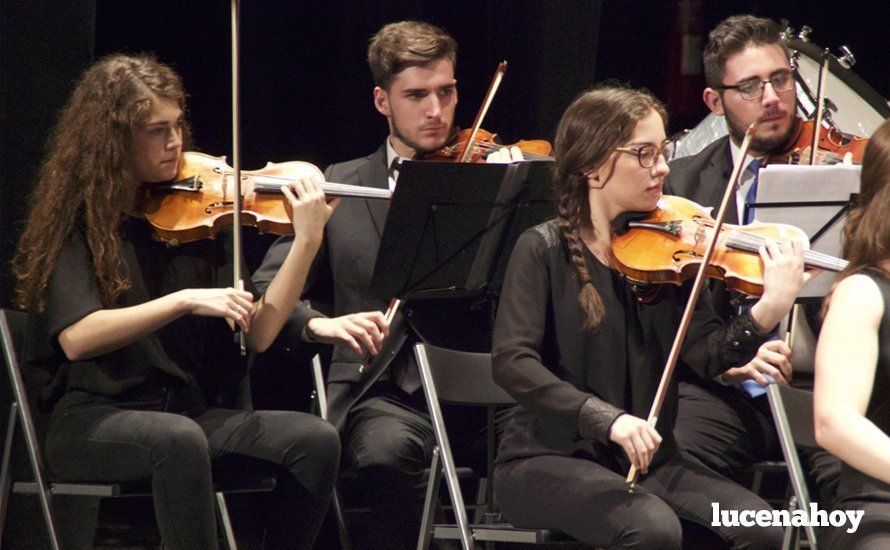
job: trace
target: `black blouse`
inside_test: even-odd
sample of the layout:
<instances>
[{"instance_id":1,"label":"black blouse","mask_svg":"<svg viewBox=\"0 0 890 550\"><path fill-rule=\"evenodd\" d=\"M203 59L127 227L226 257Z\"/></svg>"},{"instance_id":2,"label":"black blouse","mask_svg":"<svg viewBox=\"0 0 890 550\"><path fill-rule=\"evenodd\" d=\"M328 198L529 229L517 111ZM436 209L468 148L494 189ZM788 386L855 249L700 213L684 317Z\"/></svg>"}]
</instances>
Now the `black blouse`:
<instances>
[{"instance_id":1,"label":"black blouse","mask_svg":"<svg viewBox=\"0 0 890 550\"><path fill-rule=\"evenodd\" d=\"M224 319L189 315L183 316L154 333L116 350L89 360L69 362L57 341L63 330L92 313L103 308L91 255L83 231L74 231L61 252L51 277L44 311L35 316L37 331L44 345L36 358L56 371L48 400L50 405L66 391L76 390L132 402L158 395L158 390L173 386L193 385L197 382L212 394L244 375L244 370L230 329ZM230 279L222 278L232 270L223 242L204 240L173 248L152 239L148 223L128 217L121 225L121 267L132 287L122 295L115 307L124 308L141 304L181 289L231 286Z\"/></svg>"},{"instance_id":2,"label":"black blouse","mask_svg":"<svg viewBox=\"0 0 890 550\"><path fill-rule=\"evenodd\" d=\"M608 429L612 421L623 411L646 419L692 285L664 285L654 302L642 304L619 273L603 265L585 248L587 265L594 285L605 304L605 318L596 333L583 330L585 316L578 299L580 288L553 220L526 231L518 241L511 256L498 309L493 338L493 377L519 402L502 438L498 461L545 454L584 455L605 460L609 454L623 461L623 455L616 445L609 453ZM731 366L748 361L767 337L757 334L748 315L742 316L730 331L714 313L709 301L703 293L691 323L678 368L691 368L701 377L712 378ZM670 385L656 428L664 439L656 457L656 463L674 449L672 433L676 411L677 391L675 382ZM597 431L578 426L582 408L589 399L594 411L609 418Z\"/></svg>"}]
</instances>

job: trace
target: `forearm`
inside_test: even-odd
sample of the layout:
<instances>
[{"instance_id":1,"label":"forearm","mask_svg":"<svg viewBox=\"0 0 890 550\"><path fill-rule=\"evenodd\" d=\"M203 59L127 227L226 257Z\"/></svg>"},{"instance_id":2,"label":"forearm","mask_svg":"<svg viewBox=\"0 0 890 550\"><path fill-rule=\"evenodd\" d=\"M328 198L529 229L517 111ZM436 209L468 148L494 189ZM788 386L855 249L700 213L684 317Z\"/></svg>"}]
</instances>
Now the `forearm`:
<instances>
[{"instance_id":1,"label":"forearm","mask_svg":"<svg viewBox=\"0 0 890 550\"><path fill-rule=\"evenodd\" d=\"M764 296L751 307L750 314L759 333L765 333L771 332L788 313L793 303L793 296L791 300L779 300Z\"/></svg>"},{"instance_id":2,"label":"forearm","mask_svg":"<svg viewBox=\"0 0 890 550\"><path fill-rule=\"evenodd\" d=\"M116 309L105 309L93 312L64 330L59 334L58 341L68 359L74 361L89 359L121 348L154 332L188 312L187 303L182 293L177 292L136 306Z\"/></svg>"},{"instance_id":3,"label":"forearm","mask_svg":"<svg viewBox=\"0 0 890 550\"><path fill-rule=\"evenodd\" d=\"M841 412L833 411L829 418L820 418L818 414L816 420L816 434L818 443L828 451L859 471L886 483L890 483L890 437L865 417L853 411Z\"/></svg>"},{"instance_id":4,"label":"forearm","mask_svg":"<svg viewBox=\"0 0 890 550\"><path fill-rule=\"evenodd\" d=\"M266 350L275 339L299 303L301 294L319 243L303 239L294 239L283 262L261 298L255 303L251 323L251 331L246 335L248 347L261 352Z\"/></svg>"}]
</instances>

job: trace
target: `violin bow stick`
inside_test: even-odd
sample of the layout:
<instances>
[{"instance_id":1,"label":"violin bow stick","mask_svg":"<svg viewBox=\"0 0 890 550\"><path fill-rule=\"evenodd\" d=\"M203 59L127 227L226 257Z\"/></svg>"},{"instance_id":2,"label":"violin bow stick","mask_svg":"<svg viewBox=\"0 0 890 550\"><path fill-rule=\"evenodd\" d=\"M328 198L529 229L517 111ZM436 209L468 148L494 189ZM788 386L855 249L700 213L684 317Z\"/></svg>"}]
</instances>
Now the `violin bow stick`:
<instances>
[{"instance_id":1,"label":"violin bow stick","mask_svg":"<svg viewBox=\"0 0 890 550\"><path fill-rule=\"evenodd\" d=\"M715 244L720 234L727 209L732 198L741 174L744 168L750 143L759 121L751 124L747 130L741 148L741 161L735 165L734 169L725 189L721 204L715 219L713 233L708 243L693 284L692 290L689 297L652 405L646 422L654 428L657 422L672 375L679 357L680 349L685 339L692 316L705 281L707 268L711 261L715 248ZM629 492L633 492L639 477L639 471L632 465L626 478Z\"/></svg>"},{"instance_id":2,"label":"violin bow stick","mask_svg":"<svg viewBox=\"0 0 890 550\"><path fill-rule=\"evenodd\" d=\"M391 323L402 304L402 299L396 298L392 298L384 315L385 320L388 324ZM359 372L362 373L366 367L371 364L372 358L370 352L366 352L359 366ZM380 353L381 349L377 351Z\"/></svg>"},{"instance_id":3,"label":"violin bow stick","mask_svg":"<svg viewBox=\"0 0 890 550\"><path fill-rule=\"evenodd\" d=\"M458 162L468 162L472 156L472 147L475 137L490 106L506 71L507 65L507 61L504 60L499 63L494 76L475 119L465 148Z\"/></svg>"},{"instance_id":4,"label":"violin bow stick","mask_svg":"<svg viewBox=\"0 0 890 550\"><path fill-rule=\"evenodd\" d=\"M233 183L233 256L234 287L240 290L244 290L244 283L242 271L242 226L241 219L242 205L241 182L240 136L239 89L239 0L231 0L231 57L232 89L232 127ZM238 331L238 337L241 355L246 357L246 345L243 331Z\"/></svg>"},{"instance_id":5,"label":"violin bow stick","mask_svg":"<svg viewBox=\"0 0 890 550\"><path fill-rule=\"evenodd\" d=\"M827 48L822 53L819 71L817 91L817 97L815 109L815 124L813 130L813 140L812 140L809 164L816 165L816 154L818 150L819 136L823 119L825 95L825 91L829 62L831 54Z\"/></svg>"}]
</instances>

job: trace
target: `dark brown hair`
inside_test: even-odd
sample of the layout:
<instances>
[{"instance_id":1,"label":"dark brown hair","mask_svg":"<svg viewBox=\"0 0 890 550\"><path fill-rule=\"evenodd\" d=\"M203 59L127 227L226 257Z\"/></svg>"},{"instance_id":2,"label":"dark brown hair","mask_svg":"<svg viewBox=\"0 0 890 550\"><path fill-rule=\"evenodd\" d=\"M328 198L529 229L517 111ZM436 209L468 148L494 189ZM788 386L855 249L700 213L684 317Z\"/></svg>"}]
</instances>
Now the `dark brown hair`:
<instances>
[{"instance_id":1,"label":"dark brown hair","mask_svg":"<svg viewBox=\"0 0 890 550\"><path fill-rule=\"evenodd\" d=\"M439 28L430 24L416 21L403 21L385 25L370 40L367 59L370 66L375 84L387 91L397 74L409 67L420 66L442 58L447 58L456 69L456 59L457 45L453 38Z\"/></svg>"},{"instance_id":2,"label":"dark brown hair","mask_svg":"<svg viewBox=\"0 0 890 550\"><path fill-rule=\"evenodd\" d=\"M708 86L717 86L723 84L726 61L732 56L744 50L748 47L770 45L780 45L788 58L788 51L781 39L781 30L778 24L770 19L755 17L751 15L738 15L729 17L723 21L709 34L708 41L703 52L703 63L705 79Z\"/></svg>"},{"instance_id":3,"label":"dark brown hair","mask_svg":"<svg viewBox=\"0 0 890 550\"><path fill-rule=\"evenodd\" d=\"M174 99L184 111L186 95L179 77L173 70L147 55L133 56L118 54L101 59L86 71L77 84L49 138L44 159L38 173L27 220L13 263L13 271L17 279L16 302L20 307L43 310L47 286L60 252L73 231L82 231L91 254L101 298L105 307L111 307L130 284L120 258L121 243L117 228L123 211L133 206L138 186L130 172L132 139L135 126L147 118L157 98ZM188 125L183 128L183 145L190 143Z\"/></svg>"},{"instance_id":4,"label":"dark brown hair","mask_svg":"<svg viewBox=\"0 0 890 550\"><path fill-rule=\"evenodd\" d=\"M890 259L890 211L890 119L888 119L872 134L864 154L861 175L861 189L855 204L848 213L843 233L843 253L849 264L837 277L823 304L823 313L827 312L828 303L835 287L840 281L862 269L868 267L885 271L879 264L882 260Z\"/></svg>"},{"instance_id":5,"label":"dark brown hair","mask_svg":"<svg viewBox=\"0 0 890 550\"><path fill-rule=\"evenodd\" d=\"M604 313L602 300L592 283L583 254L584 243L581 238L580 229L591 224L588 198L588 173L597 170L609 160L615 147L621 146L631 138L638 122L655 110L667 124L667 113L662 104L648 91L610 84L587 92L576 98L564 113L556 131L555 143L554 186L558 211L556 221L569 261L582 288L578 298L586 315L585 329L593 331L601 324Z\"/></svg>"}]
</instances>

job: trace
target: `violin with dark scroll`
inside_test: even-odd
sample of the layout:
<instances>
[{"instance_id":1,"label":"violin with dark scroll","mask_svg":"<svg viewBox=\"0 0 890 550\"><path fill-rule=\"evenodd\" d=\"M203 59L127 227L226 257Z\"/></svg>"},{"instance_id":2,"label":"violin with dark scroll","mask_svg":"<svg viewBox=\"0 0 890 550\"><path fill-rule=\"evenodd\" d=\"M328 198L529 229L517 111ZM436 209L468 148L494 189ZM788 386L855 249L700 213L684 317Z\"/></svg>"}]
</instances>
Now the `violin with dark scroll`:
<instances>
[{"instance_id":1,"label":"violin with dark scroll","mask_svg":"<svg viewBox=\"0 0 890 550\"><path fill-rule=\"evenodd\" d=\"M544 140L521 140L513 144L500 144L496 135L481 128L482 122L506 71L507 61L502 61L498 67L471 128L457 132L444 147L421 156L417 160L452 162L486 162L489 153L505 148L518 147L526 160L552 160L552 147L550 143Z\"/></svg>"},{"instance_id":2,"label":"violin with dark scroll","mask_svg":"<svg viewBox=\"0 0 890 550\"><path fill-rule=\"evenodd\" d=\"M146 217L160 240L174 244L180 244L207 238L214 238L218 231L234 225L235 195L237 187L242 195L241 224L256 227L260 233L271 233L281 235L293 235L293 228L281 188L305 177L313 177L322 182L321 187L327 197L348 197L368 199L389 200L392 194L390 190L327 182L323 182L323 173L314 165L301 161L270 163L260 170L241 171L239 185L235 185L235 172L226 162L224 157L217 157L195 152L185 152L177 177L172 182L148 186L143 209Z\"/></svg>"},{"instance_id":3,"label":"violin with dark scroll","mask_svg":"<svg viewBox=\"0 0 890 550\"><path fill-rule=\"evenodd\" d=\"M553 160L552 144L545 140L520 140L512 144L500 144L497 135L480 128L473 139L469 139L472 131L468 129L457 132L447 145L438 150L422 156L421 160L451 162L458 161L463 157L465 152L469 150L466 160L461 162L485 162L488 154L503 148L518 147L522 153L525 160Z\"/></svg>"},{"instance_id":4,"label":"violin with dark scroll","mask_svg":"<svg viewBox=\"0 0 890 550\"><path fill-rule=\"evenodd\" d=\"M802 121L797 119L796 127L787 145L777 152L768 155L765 164L837 164L843 162L847 154L852 164L861 164L865 149L869 139L844 133L832 127L824 128L819 132L818 145L815 161L811 163L811 154L816 124L814 119Z\"/></svg>"}]
</instances>

